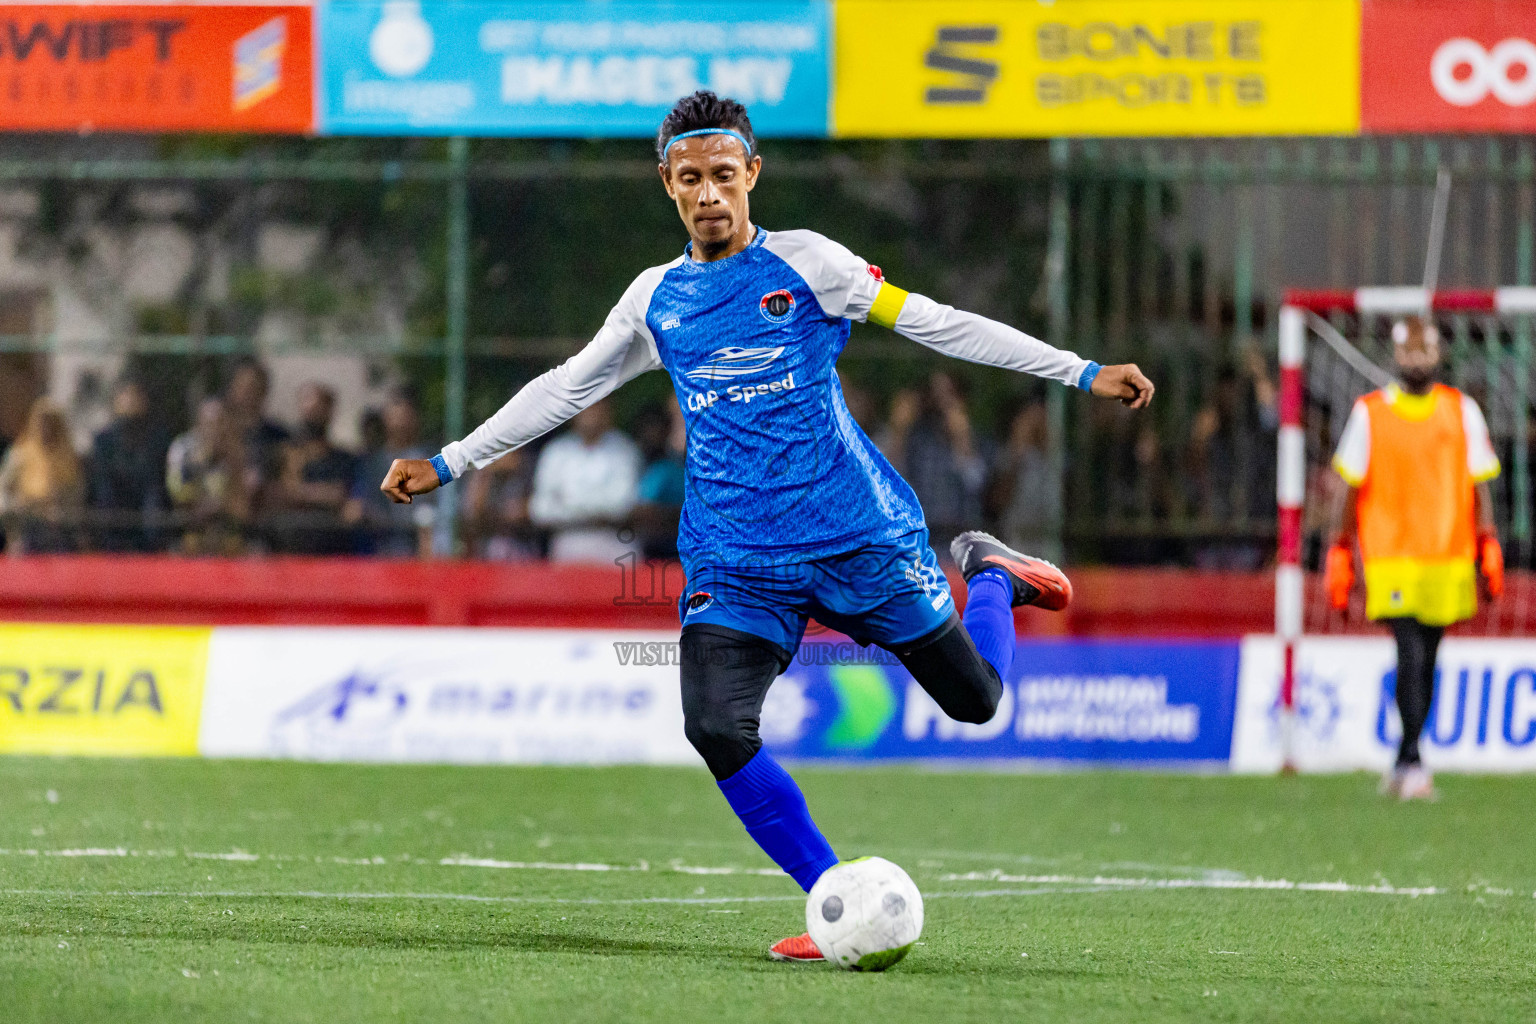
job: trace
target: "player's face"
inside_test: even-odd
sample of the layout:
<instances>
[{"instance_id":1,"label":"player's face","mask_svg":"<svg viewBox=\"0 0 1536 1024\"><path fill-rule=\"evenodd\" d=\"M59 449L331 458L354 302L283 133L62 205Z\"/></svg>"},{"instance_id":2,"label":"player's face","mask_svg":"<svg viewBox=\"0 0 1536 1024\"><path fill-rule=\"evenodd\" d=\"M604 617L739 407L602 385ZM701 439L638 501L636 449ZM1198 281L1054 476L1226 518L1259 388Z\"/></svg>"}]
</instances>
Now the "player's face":
<instances>
[{"instance_id":1,"label":"player's face","mask_svg":"<svg viewBox=\"0 0 1536 1024\"><path fill-rule=\"evenodd\" d=\"M670 149L668 163L660 165L659 170L668 194L674 200L696 248L712 253L748 242L750 229L748 195L754 186L761 166L760 156L747 163L742 143L732 136L719 134L693 137L678 142Z\"/></svg>"},{"instance_id":2,"label":"player's face","mask_svg":"<svg viewBox=\"0 0 1536 1024\"><path fill-rule=\"evenodd\" d=\"M1412 390L1420 390L1434 381L1441 359L1441 353L1437 333L1415 330L1407 342L1395 345L1395 361L1399 369L1399 376Z\"/></svg>"}]
</instances>

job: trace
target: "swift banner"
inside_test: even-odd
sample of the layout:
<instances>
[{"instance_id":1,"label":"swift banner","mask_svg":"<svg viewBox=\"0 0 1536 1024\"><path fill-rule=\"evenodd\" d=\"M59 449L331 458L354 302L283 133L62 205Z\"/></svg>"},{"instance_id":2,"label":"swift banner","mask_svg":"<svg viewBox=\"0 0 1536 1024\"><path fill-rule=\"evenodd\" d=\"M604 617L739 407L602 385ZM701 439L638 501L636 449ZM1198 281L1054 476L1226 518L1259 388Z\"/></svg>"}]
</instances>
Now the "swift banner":
<instances>
[{"instance_id":1,"label":"swift banner","mask_svg":"<svg viewBox=\"0 0 1536 1024\"><path fill-rule=\"evenodd\" d=\"M210 628L0 624L0 753L151 755L195 755Z\"/></svg>"},{"instance_id":2,"label":"swift banner","mask_svg":"<svg viewBox=\"0 0 1536 1024\"><path fill-rule=\"evenodd\" d=\"M63 130L309 132L313 123L311 14L308 5L26 5L0 5L0 130Z\"/></svg>"},{"instance_id":3,"label":"swift banner","mask_svg":"<svg viewBox=\"0 0 1536 1024\"><path fill-rule=\"evenodd\" d=\"M1530 3L1495 0L1366 0L1363 6L1361 103L1363 128L1373 132L1528 132L1536 130L1536 9Z\"/></svg>"},{"instance_id":4,"label":"swift banner","mask_svg":"<svg viewBox=\"0 0 1536 1024\"><path fill-rule=\"evenodd\" d=\"M477 0L423 5L415 0L329 0L320 7L323 72L322 127L333 134L474 134L528 136L652 136L675 99L705 86L748 105L759 135L824 136L827 122L827 6L818 0L768 0L735 6L616 0L604 3Z\"/></svg>"},{"instance_id":5,"label":"swift banner","mask_svg":"<svg viewBox=\"0 0 1536 1024\"><path fill-rule=\"evenodd\" d=\"M835 8L834 135L883 137L1224 135L1351 133L1359 127L1359 0L1065 0L1051 5L996 0L839 0Z\"/></svg>"},{"instance_id":6,"label":"swift banner","mask_svg":"<svg viewBox=\"0 0 1536 1024\"><path fill-rule=\"evenodd\" d=\"M791 668L771 687L762 713L761 736L772 752L792 758L1005 760L1134 763L1158 762L1226 764L1230 753L1239 659L1237 643L1076 641L1048 642L1021 641L996 716L985 724L953 722L891 656L861 663L850 659L877 658L882 652L846 644L804 644Z\"/></svg>"}]
</instances>

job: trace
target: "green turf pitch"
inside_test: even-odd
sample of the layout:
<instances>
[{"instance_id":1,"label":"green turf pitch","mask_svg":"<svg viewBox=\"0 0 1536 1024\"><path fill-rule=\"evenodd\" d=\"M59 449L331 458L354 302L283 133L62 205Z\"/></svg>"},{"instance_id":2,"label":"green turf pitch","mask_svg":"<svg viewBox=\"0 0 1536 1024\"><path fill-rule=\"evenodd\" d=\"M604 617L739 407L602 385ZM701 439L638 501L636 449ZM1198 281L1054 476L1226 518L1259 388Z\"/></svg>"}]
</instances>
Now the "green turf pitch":
<instances>
[{"instance_id":1,"label":"green turf pitch","mask_svg":"<svg viewBox=\"0 0 1536 1024\"><path fill-rule=\"evenodd\" d=\"M1380 800L1366 776L1277 779L1114 773L1039 775L938 773L907 770L798 770L811 805L842 855L881 853L906 867L927 896L925 942L883 976L770 962L766 946L803 928L803 900L750 843L703 770L371 767L229 762L0 759L0 1021L274 1021L375 1024L384 1021L1069 1021L1536 1021L1536 778L1443 778L1441 803L1403 807ZM1354 885L1351 891L1261 888L1259 879Z\"/></svg>"}]
</instances>

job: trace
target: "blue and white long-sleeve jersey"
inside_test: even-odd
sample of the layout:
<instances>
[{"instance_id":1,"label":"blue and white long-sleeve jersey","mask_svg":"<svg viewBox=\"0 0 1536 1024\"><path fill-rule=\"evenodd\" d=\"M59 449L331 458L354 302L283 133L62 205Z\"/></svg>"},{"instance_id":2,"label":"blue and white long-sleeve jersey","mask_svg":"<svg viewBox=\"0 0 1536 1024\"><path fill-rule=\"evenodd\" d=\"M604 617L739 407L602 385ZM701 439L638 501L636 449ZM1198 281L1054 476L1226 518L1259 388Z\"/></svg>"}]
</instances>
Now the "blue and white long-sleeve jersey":
<instances>
[{"instance_id":1,"label":"blue and white long-sleeve jersey","mask_svg":"<svg viewBox=\"0 0 1536 1024\"><path fill-rule=\"evenodd\" d=\"M687 424L687 486L678 544L687 573L701 567L786 565L829 557L925 528L916 495L851 418L834 367L856 320L877 323L947 355L1074 384L1090 382L1095 365L1000 323L905 292L883 281L877 270L842 246L810 230L771 232L759 228L750 246L736 255L713 262L694 261L688 251L671 263L646 270L630 285L592 342L569 360L530 382L476 431L443 449L442 457L454 477L535 439L644 371L665 367L671 378Z\"/></svg>"}]
</instances>

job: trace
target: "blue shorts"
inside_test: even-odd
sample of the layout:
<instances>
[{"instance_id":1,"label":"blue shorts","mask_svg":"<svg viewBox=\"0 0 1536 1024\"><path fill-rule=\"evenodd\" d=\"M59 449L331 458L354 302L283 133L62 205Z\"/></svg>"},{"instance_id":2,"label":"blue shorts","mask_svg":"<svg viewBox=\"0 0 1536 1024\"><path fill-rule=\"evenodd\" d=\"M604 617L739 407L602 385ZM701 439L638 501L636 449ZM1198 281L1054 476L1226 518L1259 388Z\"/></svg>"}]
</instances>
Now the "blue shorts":
<instances>
[{"instance_id":1,"label":"blue shorts","mask_svg":"<svg viewBox=\"0 0 1536 1024\"><path fill-rule=\"evenodd\" d=\"M928 542L928 531L920 529L891 541L874 543L840 555L809 562L778 566L715 568L697 567L678 606L683 627L706 624L720 626L769 641L782 650L786 663L797 650L810 618L861 643L896 648L939 630L955 612L948 582Z\"/></svg>"}]
</instances>

